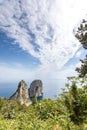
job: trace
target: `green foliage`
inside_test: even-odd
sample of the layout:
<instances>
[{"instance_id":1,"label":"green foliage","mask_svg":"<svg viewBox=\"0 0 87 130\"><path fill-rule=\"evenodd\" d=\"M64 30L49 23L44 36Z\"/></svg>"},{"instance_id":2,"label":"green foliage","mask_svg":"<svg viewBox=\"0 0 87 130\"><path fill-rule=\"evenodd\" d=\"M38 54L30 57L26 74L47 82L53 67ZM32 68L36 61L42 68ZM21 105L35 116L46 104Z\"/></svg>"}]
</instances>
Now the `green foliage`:
<instances>
[{"instance_id":1,"label":"green foliage","mask_svg":"<svg viewBox=\"0 0 87 130\"><path fill-rule=\"evenodd\" d=\"M37 104L37 96L35 95L32 100L32 104L34 105Z\"/></svg>"},{"instance_id":2,"label":"green foliage","mask_svg":"<svg viewBox=\"0 0 87 130\"><path fill-rule=\"evenodd\" d=\"M81 67L77 67L76 70L79 74L79 77L83 77L86 76L87 72L87 55L86 58L84 60L80 60L81 62Z\"/></svg>"},{"instance_id":3,"label":"green foliage","mask_svg":"<svg viewBox=\"0 0 87 130\"><path fill-rule=\"evenodd\" d=\"M76 31L75 37L78 39L85 49L87 49L87 21L85 20L83 20L78 28L77 33Z\"/></svg>"},{"instance_id":4,"label":"green foliage","mask_svg":"<svg viewBox=\"0 0 87 130\"><path fill-rule=\"evenodd\" d=\"M49 130L80 130L80 127L74 124L74 123L71 119L72 110L73 111L75 110L70 105L71 101L70 96L71 93L72 95L72 100L74 95L75 96L73 92L76 92L78 89L78 94L80 91L80 94L87 93L87 88L86 86L82 87L84 88L83 91L76 88L76 90L73 90L73 89L75 86L71 89L69 86L69 92L63 92L61 96L54 100L50 99L45 99L42 101L35 103L37 104L32 105L32 104L28 107L27 107L24 105L20 105L20 103L15 101L12 101L4 99L0 99L2 105L0 112L1 112L0 119L0 130L46 130L44 129ZM85 110L87 109L87 105L85 106L86 101L87 103L87 97L86 97L84 102L83 105L84 106L83 110ZM83 100L81 96L80 97L81 102ZM77 96L76 95L75 100L77 100ZM83 99L85 97L84 95ZM70 91L70 95L69 93Z\"/></svg>"},{"instance_id":5,"label":"green foliage","mask_svg":"<svg viewBox=\"0 0 87 130\"><path fill-rule=\"evenodd\" d=\"M40 119L45 120L49 119L51 116L56 116L54 115L58 116L59 114L58 106L56 102L56 101L49 99L45 99L41 102L40 102L36 105L36 109L39 113L38 112Z\"/></svg>"},{"instance_id":6,"label":"green foliage","mask_svg":"<svg viewBox=\"0 0 87 130\"><path fill-rule=\"evenodd\" d=\"M86 93L87 89L87 86L84 86L84 82L81 83L82 86L82 83L83 84L82 88L77 87L77 85L80 85L80 84L78 84L77 79L78 79L80 78L71 77L70 79L69 77L69 82L67 86L67 89L63 91L65 92L62 93L62 99L64 102L64 106L66 106L66 110L68 114L69 112L69 116L72 122L78 125L83 124L83 123L86 119L87 115L87 109L86 111L87 107L87 91Z\"/></svg>"}]
</instances>

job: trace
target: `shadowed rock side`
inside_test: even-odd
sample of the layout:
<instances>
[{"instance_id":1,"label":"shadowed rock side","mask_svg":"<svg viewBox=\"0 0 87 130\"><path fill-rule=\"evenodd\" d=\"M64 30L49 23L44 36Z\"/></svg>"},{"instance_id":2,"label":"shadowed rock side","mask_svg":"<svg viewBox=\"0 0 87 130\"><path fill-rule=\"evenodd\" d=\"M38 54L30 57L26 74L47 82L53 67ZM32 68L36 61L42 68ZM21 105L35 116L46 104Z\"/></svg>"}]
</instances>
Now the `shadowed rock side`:
<instances>
[{"instance_id":1,"label":"shadowed rock side","mask_svg":"<svg viewBox=\"0 0 87 130\"><path fill-rule=\"evenodd\" d=\"M24 105L29 106L31 103L29 99L28 89L27 85L24 80L21 80L18 85L18 87L17 91L8 99L12 100L16 100L20 101L21 104L26 104Z\"/></svg>"},{"instance_id":2,"label":"shadowed rock side","mask_svg":"<svg viewBox=\"0 0 87 130\"><path fill-rule=\"evenodd\" d=\"M33 96L39 97L43 96L43 85L41 80L34 80L31 84L29 90L29 97L31 98L35 97Z\"/></svg>"}]
</instances>

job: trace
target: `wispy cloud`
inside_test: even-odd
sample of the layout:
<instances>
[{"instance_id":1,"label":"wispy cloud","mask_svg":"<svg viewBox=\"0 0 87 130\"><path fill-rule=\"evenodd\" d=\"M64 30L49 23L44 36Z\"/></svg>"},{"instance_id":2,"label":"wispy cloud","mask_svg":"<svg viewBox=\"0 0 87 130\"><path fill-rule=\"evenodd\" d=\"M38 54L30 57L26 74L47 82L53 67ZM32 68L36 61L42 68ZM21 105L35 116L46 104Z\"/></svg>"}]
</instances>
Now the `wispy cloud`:
<instances>
[{"instance_id":1,"label":"wispy cloud","mask_svg":"<svg viewBox=\"0 0 87 130\"><path fill-rule=\"evenodd\" d=\"M32 79L33 74L34 75L32 71L28 69L28 70L23 67L22 65L16 64L13 66L10 65L5 63L1 63L0 66L0 74L1 72L0 79L0 83L9 83L7 82L13 83L14 82L18 82L23 79L27 80L27 81Z\"/></svg>"},{"instance_id":2,"label":"wispy cloud","mask_svg":"<svg viewBox=\"0 0 87 130\"><path fill-rule=\"evenodd\" d=\"M51 64L51 66L55 64L58 68L61 68L75 53L79 47L80 45L73 35L73 30L79 21L85 14L87 10L86 4L87 6L87 4L86 0L53 0L55 1L49 0L39 0L41 1L35 0L21 0L23 1L18 0L12 1L14 0L1 0L0 3L0 29L1 29L6 32L7 35L15 40L15 44L19 44L19 45L23 50L28 52L29 53L33 56L38 58L42 64L49 65Z\"/></svg>"},{"instance_id":3,"label":"wispy cloud","mask_svg":"<svg viewBox=\"0 0 87 130\"><path fill-rule=\"evenodd\" d=\"M35 79L37 79L35 78L40 79L47 82L48 80L48 83L50 79L50 81L53 80L66 79L67 75L68 77L70 73L73 72L72 74L74 75L74 69L75 67L73 65L68 68L64 68L61 70L60 70L57 68L53 69L53 66L41 66L37 68L35 68L31 70L30 68L26 68L23 66L21 65L23 64L15 63L12 65L14 66L4 63L0 63L0 74L1 72L0 78L0 82L13 82L20 81L22 79L29 81L30 79L30 81Z\"/></svg>"}]
</instances>

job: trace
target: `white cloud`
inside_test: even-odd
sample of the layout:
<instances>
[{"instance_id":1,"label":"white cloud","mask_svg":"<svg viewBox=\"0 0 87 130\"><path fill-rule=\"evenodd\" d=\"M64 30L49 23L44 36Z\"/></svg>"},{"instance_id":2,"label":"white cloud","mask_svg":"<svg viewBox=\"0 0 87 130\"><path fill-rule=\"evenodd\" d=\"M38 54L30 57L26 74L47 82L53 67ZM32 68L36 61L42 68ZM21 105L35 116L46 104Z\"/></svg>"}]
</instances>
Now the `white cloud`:
<instances>
[{"instance_id":1,"label":"white cloud","mask_svg":"<svg viewBox=\"0 0 87 130\"><path fill-rule=\"evenodd\" d=\"M28 80L28 79L32 79L33 72L30 70L28 70L22 67L22 65L17 64L14 66L13 67L7 64L3 63L1 64L0 65L0 74L1 72L0 79L0 83L16 82L18 82L23 79Z\"/></svg>"},{"instance_id":2,"label":"white cloud","mask_svg":"<svg viewBox=\"0 0 87 130\"><path fill-rule=\"evenodd\" d=\"M41 63L46 65L47 64L53 64L57 65L58 68L61 68L75 53L79 47L80 45L75 38L73 34L73 30L76 25L77 25L79 21L85 14L87 10L86 4L87 6L87 4L86 0L53 0L55 1L49 0L39 0L41 1L35 0L21 0L23 1L15 0L16 1L10 0L11 1L6 0L1 2L0 9L0 28L4 30L7 34L10 37L15 39L15 43L19 44L21 48L29 53L33 56L38 58L41 62ZM39 46L39 51L35 51L35 47L36 47Z\"/></svg>"},{"instance_id":3,"label":"white cloud","mask_svg":"<svg viewBox=\"0 0 87 130\"><path fill-rule=\"evenodd\" d=\"M79 58L81 56L82 52L83 51L78 51L75 56L77 58Z\"/></svg>"},{"instance_id":4,"label":"white cloud","mask_svg":"<svg viewBox=\"0 0 87 130\"><path fill-rule=\"evenodd\" d=\"M79 61L75 66L77 67L75 68L80 67L81 67L81 62Z\"/></svg>"},{"instance_id":5,"label":"white cloud","mask_svg":"<svg viewBox=\"0 0 87 130\"><path fill-rule=\"evenodd\" d=\"M47 82L47 81L52 80L63 79L61 80L66 79L67 75L68 77L71 72L74 76L74 66L70 66L69 68L65 68L61 70L60 70L55 66L41 66L37 68L32 69L26 68L23 66L21 65L23 64L15 63L12 65L11 65L4 63L0 63L0 74L1 72L0 78L0 82L13 82L18 81L22 79L29 81L29 80L40 79Z\"/></svg>"}]
</instances>

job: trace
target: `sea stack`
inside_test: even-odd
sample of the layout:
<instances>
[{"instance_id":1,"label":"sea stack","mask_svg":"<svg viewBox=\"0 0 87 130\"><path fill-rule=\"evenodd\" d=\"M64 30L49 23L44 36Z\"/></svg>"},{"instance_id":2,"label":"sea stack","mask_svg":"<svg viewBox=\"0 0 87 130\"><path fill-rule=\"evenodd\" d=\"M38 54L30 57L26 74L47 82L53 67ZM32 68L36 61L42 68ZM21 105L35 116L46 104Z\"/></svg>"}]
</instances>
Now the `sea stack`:
<instances>
[{"instance_id":1,"label":"sea stack","mask_svg":"<svg viewBox=\"0 0 87 130\"><path fill-rule=\"evenodd\" d=\"M34 97L37 97L38 100L42 100L43 96L43 84L41 80L34 80L30 85L29 92L29 96L32 101L33 96Z\"/></svg>"},{"instance_id":2,"label":"sea stack","mask_svg":"<svg viewBox=\"0 0 87 130\"><path fill-rule=\"evenodd\" d=\"M24 105L28 106L32 103L31 102L29 99L28 88L26 82L23 80L21 80L18 85L18 89L16 91L9 99L12 100L17 100L22 104L26 104Z\"/></svg>"}]
</instances>

